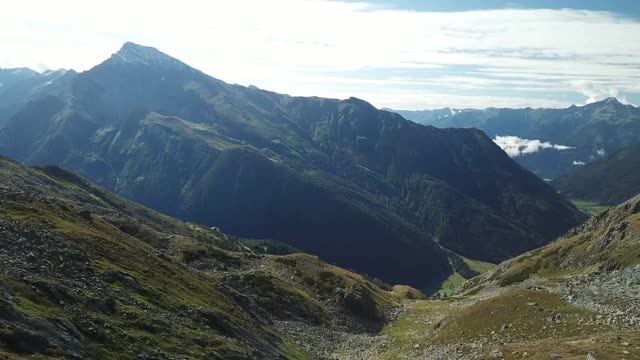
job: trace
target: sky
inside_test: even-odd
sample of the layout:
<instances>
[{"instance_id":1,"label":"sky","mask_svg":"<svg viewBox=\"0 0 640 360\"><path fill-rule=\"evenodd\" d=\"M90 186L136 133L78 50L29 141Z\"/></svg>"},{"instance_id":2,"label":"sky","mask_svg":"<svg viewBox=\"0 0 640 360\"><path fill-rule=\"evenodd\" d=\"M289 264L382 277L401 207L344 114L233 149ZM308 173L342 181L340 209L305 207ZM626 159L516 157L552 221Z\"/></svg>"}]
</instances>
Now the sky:
<instances>
[{"instance_id":1,"label":"sky","mask_svg":"<svg viewBox=\"0 0 640 360\"><path fill-rule=\"evenodd\" d=\"M460 108L512 107L563 107L588 103L613 96L625 103L640 104L640 1L558 0L521 1L475 0L440 1L428 0L379 0L357 1L311 0L202 0L161 1L141 0L82 1L8 0L0 15L0 68L25 67L40 70L64 68L85 71L105 60L127 41L154 47L226 82L254 86L292 95L343 98L353 96L364 99L379 107L414 110L449 107Z\"/></svg>"}]
</instances>

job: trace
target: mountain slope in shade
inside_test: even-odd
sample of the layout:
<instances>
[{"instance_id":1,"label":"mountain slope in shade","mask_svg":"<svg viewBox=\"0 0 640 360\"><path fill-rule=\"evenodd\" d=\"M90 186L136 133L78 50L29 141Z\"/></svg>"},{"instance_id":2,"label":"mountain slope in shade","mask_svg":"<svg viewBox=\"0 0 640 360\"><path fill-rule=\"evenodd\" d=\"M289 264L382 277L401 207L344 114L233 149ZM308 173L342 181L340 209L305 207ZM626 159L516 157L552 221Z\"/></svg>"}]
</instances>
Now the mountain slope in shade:
<instances>
[{"instance_id":1,"label":"mountain slope in shade","mask_svg":"<svg viewBox=\"0 0 640 360\"><path fill-rule=\"evenodd\" d=\"M118 197L73 174L56 167L28 168L0 157L0 357L121 359L126 358L301 359L327 357L311 344L300 343L289 327L294 325L308 327L339 336L326 352L345 347L341 339L377 331L388 319L388 311L408 296L423 297L417 290L406 287L396 287L396 291L386 291L359 275L327 264L316 257L304 254L260 255L256 251L272 248L275 244L238 239L202 226L184 223Z\"/></svg>"},{"instance_id":2,"label":"mountain slope in shade","mask_svg":"<svg viewBox=\"0 0 640 360\"><path fill-rule=\"evenodd\" d=\"M0 69L0 128L2 128L10 117L23 106L30 101L36 99L49 93L60 91L76 74L73 70L69 71L63 69L54 71L47 71L40 73L27 68L16 68L12 69Z\"/></svg>"},{"instance_id":3,"label":"mountain slope in shade","mask_svg":"<svg viewBox=\"0 0 640 360\"><path fill-rule=\"evenodd\" d=\"M578 168L574 171L553 181L552 185L567 197L588 200L604 205L616 205L640 193L640 145L636 144L624 148L613 154Z\"/></svg>"},{"instance_id":4,"label":"mountain slope in shade","mask_svg":"<svg viewBox=\"0 0 640 360\"><path fill-rule=\"evenodd\" d=\"M576 168L575 162L587 163L612 153L626 146L636 143L640 133L640 109L631 105L624 105L614 98L610 98L583 106L573 106L563 109L508 109L489 108L485 110L468 109L451 111L448 115L446 110L408 111L395 111L408 119L442 128L452 127L467 128L473 127L483 130L492 138L496 136L516 136L524 139L535 140L568 146L574 148L561 151L545 149L529 154L523 154L516 158L518 162L543 178L554 178L570 172Z\"/></svg>"},{"instance_id":5,"label":"mountain slope in shade","mask_svg":"<svg viewBox=\"0 0 640 360\"><path fill-rule=\"evenodd\" d=\"M439 129L418 125L355 98L344 100L292 97L250 87L228 85L154 49L128 43L108 60L75 78L66 90L31 103L14 115L0 134L0 152L28 164L56 164L71 170L119 194L167 214L213 226L240 236L277 239L332 262L396 283L407 283L425 289L435 286L454 273L473 274L457 254L496 262L543 244L581 221L583 216L534 175L521 168L479 130Z\"/></svg>"}]
</instances>

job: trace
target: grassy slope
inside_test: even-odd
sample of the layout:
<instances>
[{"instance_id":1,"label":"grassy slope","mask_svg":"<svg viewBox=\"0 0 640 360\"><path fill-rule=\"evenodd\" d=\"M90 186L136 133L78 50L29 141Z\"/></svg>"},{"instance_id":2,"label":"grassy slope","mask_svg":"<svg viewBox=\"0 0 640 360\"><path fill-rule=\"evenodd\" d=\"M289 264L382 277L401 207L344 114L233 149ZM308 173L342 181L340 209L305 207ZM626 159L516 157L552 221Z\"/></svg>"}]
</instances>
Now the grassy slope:
<instances>
[{"instance_id":1,"label":"grassy slope","mask_svg":"<svg viewBox=\"0 0 640 360\"><path fill-rule=\"evenodd\" d=\"M21 350L16 340L19 328L34 335L36 339L50 338L48 345L26 351L40 353L50 357L67 357L74 353L95 358L134 358L141 352L156 356L243 358L247 356L301 358L307 357L299 348L272 328L270 319L278 318L326 322L338 314L325 311L323 301L336 302L344 317L375 323L383 321L383 310L398 303L400 296L377 287L359 275L328 265L316 258L304 255L275 256L255 254L249 247L255 245L264 250L265 243L243 242L212 230L178 221L116 197L76 176L55 168L27 169L8 160L0 159L0 218L2 247L0 254L0 319L0 352L14 357ZM68 321L73 330L71 346L66 341L59 325ZM286 300L297 306L298 314L274 306ZM267 295L256 305L254 295ZM246 251L229 252L221 248Z\"/></svg>"},{"instance_id":2,"label":"grassy slope","mask_svg":"<svg viewBox=\"0 0 640 360\"><path fill-rule=\"evenodd\" d=\"M520 282L535 274L546 277L560 277L578 274L603 269L623 268L640 263L640 215L638 209L640 202L639 196L617 207L609 209L596 215L583 225L575 229L556 241L546 246L524 254L501 264L497 268L466 284L467 288L486 281L495 281L502 285Z\"/></svg>"},{"instance_id":3,"label":"grassy slope","mask_svg":"<svg viewBox=\"0 0 640 360\"><path fill-rule=\"evenodd\" d=\"M449 349L441 358L450 358L453 350L459 356L473 352L483 357L547 359L554 353L565 359L584 359L588 352L598 353L597 359L635 358L638 348L628 346L640 342L640 334L632 328L590 323L582 320L598 318L599 314L572 305L555 295L536 286L517 286L521 282L536 274L543 285L556 286L565 279L595 271L629 267L640 263L640 196L617 207L609 209L593 217L586 223L553 243L503 263L464 284L461 294L444 301L424 300L411 303L396 323L386 326L382 331L392 345L380 357L386 359L415 358L428 355L437 356L434 351ZM499 351L501 355L492 355L492 351ZM555 315L561 321L551 321Z\"/></svg>"},{"instance_id":4,"label":"grassy slope","mask_svg":"<svg viewBox=\"0 0 640 360\"><path fill-rule=\"evenodd\" d=\"M583 359L588 352L598 352L598 359L618 359L617 355L630 348L623 342L636 343L640 340L640 334L633 331L615 329L611 327L581 323L578 319L596 316L593 312L572 306L554 295L544 292L518 288L514 288L486 299L470 297L446 301L419 301L408 307L408 311L394 324L385 328L382 333L388 336L393 345L380 357L385 359L418 358L432 353L432 346L444 346L448 345L457 347L459 356L472 351L480 352L484 358L491 358L492 350L498 350L504 355L498 358L517 359L525 357L531 359L549 359L551 353L557 353L563 359ZM488 345L481 349L470 346L477 341L484 341L494 339L494 345ZM547 319L556 313L563 320L559 323L552 323Z\"/></svg>"},{"instance_id":5,"label":"grassy slope","mask_svg":"<svg viewBox=\"0 0 640 360\"><path fill-rule=\"evenodd\" d=\"M28 172L21 174L22 170L18 165L3 162L3 178L36 186L48 182L53 189L68 191L79 197L89 196L94 202L90 219L80 218L75 212L60 210L55 207L73 209L83 205L48 192L43 199L8 201L2 202L2 219L27 229L44 229L63 238L69 246L76 249L90 260L89 272L103 282L90 289L73 288L62 273L52 270L32 274L37 285L14 276L13 269L2 275L2 281L16 299L15 309L27 318L44 318L50 321L69 318L86 337L87 352L98 358L110 358L133 357L150 343L160 353L180 353L187 357L198 358L208 353L234 357L261 347L265 354L288 353L287 345L277 338L266 322L253 319L233 299L233 293L221 283L183 266L165 261L156 255L154 243L166 235L147 228L137 231L140 237L131 236L108 221L106 213L95 213L106 201L95 194L86 192L75 184L70 184L42 173ZM189 313L194 311L209 314L225 325L217 329L211 329L186 315L179 316L180 321L173 321L171 314ZM113 296L117 312L106 315L91 309L91 299L106 295ZM70 293L77 300L70 306L61 305L54 296L37 296L44 288L53 288L59 293ZM118 274L125 274L139 284L143 291L129 291L120 280L108 281ZM189 231L185 226L155 214L153 224L170 230L174 226L182 227L181 231ZM112 334L91 334L90 328L82 325L91 323L114 329ZM170 323L169 329L155 333L142 322L145 317L148 322ZM232 334L222 328L245 329L240 333ZM224 336L237 337L240 342L228 341ZM59 201L56 207L48 203L52 198ZM125 291L121 298L113 294ZM21 175L22 179L16 179L16 173ZM202 345L196 345L197 338Z\"/></svg>"},{"instance_id":6,"label":"grassy slope","mask_svg":"<svg viewBox=\"0 0 640 360\"><path fill-rule=\"evenodd\" d=\"M575 206L581 211L590 216L593 216L611 207L606 205L601 205L595 202L587 200L575 199L570 199L571 203Z\"/></svg>"},{"instance_id":7,"label":"grassy slope","mask_svg":"<svg viewBox=\"0 0 640 360\"><path fill-rule=\"evenodd\" d=\"M458 288L462 286L468 279L463 276L463 275L456 271L452 274L443 282L440 290L435 294L442 296L450 296L454 294ZM482 274L492 269L497 265L489 263L473 260L467 258L463 258L464 263L468 266L468 268L478 274Z\"/></svg>"}]
</instances>

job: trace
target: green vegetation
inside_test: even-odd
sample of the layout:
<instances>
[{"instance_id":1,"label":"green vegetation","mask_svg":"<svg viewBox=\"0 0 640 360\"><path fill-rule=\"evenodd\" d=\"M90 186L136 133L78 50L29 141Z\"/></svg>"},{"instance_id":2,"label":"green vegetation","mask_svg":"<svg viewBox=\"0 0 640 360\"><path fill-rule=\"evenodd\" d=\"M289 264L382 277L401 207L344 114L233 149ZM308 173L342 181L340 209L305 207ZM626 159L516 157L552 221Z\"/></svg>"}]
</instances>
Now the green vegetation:
<instances>
[{"instance_id":1,"label":"green vegetation","mask_svg":"<svg viewBox=\"0 0 640 360\"><path fill-rule=\"evenodd\" d=\"M611 207L610 206L597 204L599 203L586 200L574 199L570 199L571 203L575 206L581 211L590 216L593 216Z\"/></svg>"},{"instance_id":2,"label":"green vegetation","mask_svg":"<svg viewBox=\"0 0 640 360\"><path fill-rule=\"evenodd\" d=\"M496 267L496 265L491 263L474 260L467 258L463 257L463 261L468 265L470 269L480 274L484 273Z\"/></svg>"},{"instance_id":3,"label":"green vegetation","mask_svg":"<svg viewBox=\"0 0 640 360\"><path fill-rule=\"evenodd\" d=\"M459 270L464 272L464 275L457 271L450 275L442 284L441 288L436 293L437 296L451 297L469 278L485 273L493 269L496 265L491 263L483 262L462 257L461 259L463 263L468 269L462 270Z\"/></svg>"},{"instance_id":4,"label":"green vegetation","mask_svg":"<svg viewBox=\"0 0 640 360\"><path fill-rule=\"evenodd\" d=\"M563 358L582 358L588 351L595 351L603 355L621 353L624 348L619 342L604 339L635 339L639 336L633 331L616 331L613 326L592 325L584 323L581 319L596 317L596 313L573 306L554 295L541 291L514 288L502 293L496 294L486 299L476 300L472 297L443 301L420 301L411 305L398 321L385 327L382 332L393 346L387 347L380 358L385 359L399 359L409 357L420 357L429 346L456 346L459 355L482 352L483 358L491 358L490 354L491 350L499 350L509 358L520 358L525 356L536 359L546 359L552 351L561 354ZM482 342L494 338L495 345L485 345L484 349L473 346L474 342ZM592 336L602 337L602 343L581 340ZM551 322L552 318L561 320Z\"/></svg>"},{"instance_id":5,"label":"green vegetation","mask_svg":"<svg viewBox=\"0 0 640 360\"><path fill-rule=\"evenodd\" d=\"M585 329L578 326L578 317L596 316L594 313L570 305L554 295L545 292L514 288L507 292L469 306L450 315L446 322L435 335L435 342L454 342L463 339L471 339L485 335L489 335L492 331L499 332L504 324L512 326L501 330L515 333L514 337L526 337L532 340L576 335ZM551 335L542 328L545 324L544 318L554 314L560 314L563 319L568 319L555 328L554 335ZM595 330L595 325L591 325L591 331Z\"/></svg>"},{"instance_id":6,"label":"green vegetation","mask_svg":"<svg viewBox=\"0 0 640 360\"><path fill-rule=\"evenodd\" d=\"M442 296L448 297L454 294L456 289L459 287L467 280L458 273L455 272L451 275L443 282L442 287L436 294Z\"/></svg>"}]
</instances>

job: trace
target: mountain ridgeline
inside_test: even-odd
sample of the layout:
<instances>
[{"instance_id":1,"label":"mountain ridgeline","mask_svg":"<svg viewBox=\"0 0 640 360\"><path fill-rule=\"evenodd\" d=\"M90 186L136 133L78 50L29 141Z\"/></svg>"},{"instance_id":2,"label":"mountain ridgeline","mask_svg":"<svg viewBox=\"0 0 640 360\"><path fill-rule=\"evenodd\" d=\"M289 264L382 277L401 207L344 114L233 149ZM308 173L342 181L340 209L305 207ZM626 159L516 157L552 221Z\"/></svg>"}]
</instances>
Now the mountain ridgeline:
<instances>
[{"instance_id":1,"label":"mountain ridgeline","mask_svg":"<svg viewBox=\"0 0 640 360\"><path fill-rule=\"evenodd\" d=\"M14 113L0 131L0 153L28 164L57 164L134 201L181 219L218 227L237 236L279 240L334 263L397 283L407 283L423 289L432 288L455 272L468 276L474 275L462 256L496 262L542 245L582 221L584 216L541 180L514 162L482 132L474 129L440 129L411 122L394 113L379 110L356 97L345 100L288 96L250 87L231 85L213 78L153 48L127 43L111 58L65 83L59 90L36 98Z\"/></svg>"},{"instance_id":2,"label":"mountain ridgeline","mask_svg":"<svg viewBox=\"0 0 640 360\"><path fill-rule=\"evenodd\" d=\"M516 159L521 164L541 177L552 179L570 172L582 163L589 163L637 142L640 137L640 108L623 104L613 97L583 106L573 106L562 109L531 109L488 108L484 110L466 109L449 109L418 111L395 111L406 118L422 124L445 128L451 127L462 128L477 128L483 130L492 138L496 136L516 136L521 138L563 145L571 148L560 151L552 149L543 149L537 152L519 155Z\"/></svg>"},{"instance_id":3,"label":"mountain ridgeline","mask_svg":"<svg viewBox=\"0 0 640 360\"><path fill-rule=\"evenodd\" d=\"M27 68L17 68L13 69L0 69L0 127L2 127L11 116L23 106L31 100L47 94L54 93L61 90L76 74L74 71L68 71L63 69L52 71L47 71L40 73Z\"/></svg>"}]
</instances>

